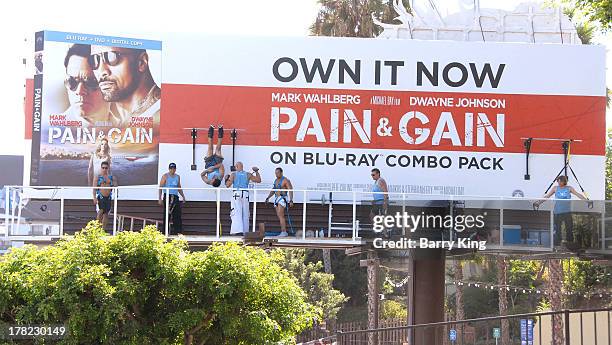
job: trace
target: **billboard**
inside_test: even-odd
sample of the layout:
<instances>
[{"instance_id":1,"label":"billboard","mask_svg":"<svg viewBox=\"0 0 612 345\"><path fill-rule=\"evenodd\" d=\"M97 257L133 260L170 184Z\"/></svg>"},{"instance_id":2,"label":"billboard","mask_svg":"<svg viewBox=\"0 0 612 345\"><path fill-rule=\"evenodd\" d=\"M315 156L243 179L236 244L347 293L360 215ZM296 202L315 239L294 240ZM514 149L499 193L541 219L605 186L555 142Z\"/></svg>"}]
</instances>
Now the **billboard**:
<instances>
[{"instance_id":1,"label":"billboard","mask_svg":"<svg viewBox=\"0 0 612 345\"><path fill-rule=\"evenodd\" d=\"M169 162L176 162L184 187L205 187L200 177L207 146L205 133L199 133L195 150L197 171L191 171L192 154L190 129L222 124L227 129L238 129L235 151L227 138L223 151L227 172L232 161L241 161L248 167L259 166L266 188L274 179L274 167L281 166L296 189L370 191L373 183L369 173L372 168L379 168L391 191L436 195L507 196L539 197L564 165L563 141L570 141L569 155L572 168L591 198L603 198L605 135L605 64L603 47L573 45L431 41L308 37L278 38L218 37L187 35L158 36L164 43L161 120L159 130L159 163L157 174L165 172ZM525 148L525 138L533 138L528 157ZM525 178L528 161L530 179ZM190 199L201 198L194 192Z\"/></svg>"},{"instance_id":2,"label":"billboard","mask_svg":"<svg viewBox=\"0 0 612 345\"><path fill-rule=\"evenodd\" d=\"M50 31L40 31L35 35L35 68L33 88L32 137L30 180L31 185L91 186L95 177L100 174L102 162L109 162L111 174L123 185L135 185L156 183L157 171L161 101L161 42L148 40Z\"/></svg>"}]
</instances>

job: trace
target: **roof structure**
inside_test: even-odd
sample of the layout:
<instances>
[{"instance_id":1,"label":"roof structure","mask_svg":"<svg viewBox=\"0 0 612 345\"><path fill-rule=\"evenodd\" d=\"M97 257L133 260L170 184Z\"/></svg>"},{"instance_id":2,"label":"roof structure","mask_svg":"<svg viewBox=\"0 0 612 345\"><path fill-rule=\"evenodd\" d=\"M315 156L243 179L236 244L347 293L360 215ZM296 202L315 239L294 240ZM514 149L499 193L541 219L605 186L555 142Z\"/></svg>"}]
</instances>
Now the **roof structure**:
<instances>
[{"instance_id":1,"label":"roof structure","mask_svg":"<svg viewBox=\"0 0 612 345\"><path fill-rule=\"evenodd\" d=\"M550 43L573 44L582 44L574 25L560 7L554 8L548 8L535 2L520 3L512 12L499 9L481 8L478 0L470 1L467 5L465 0L452 12L444 8L450 2L417 0L411 0L411 10L406 9L400 0L394 0L393 5L394 9L398 15L395 19L402 24L381 23L372 13L373 22L385 30L377 38L394 39L404 39L501 42Z\"/></svg>"}]
</instances>

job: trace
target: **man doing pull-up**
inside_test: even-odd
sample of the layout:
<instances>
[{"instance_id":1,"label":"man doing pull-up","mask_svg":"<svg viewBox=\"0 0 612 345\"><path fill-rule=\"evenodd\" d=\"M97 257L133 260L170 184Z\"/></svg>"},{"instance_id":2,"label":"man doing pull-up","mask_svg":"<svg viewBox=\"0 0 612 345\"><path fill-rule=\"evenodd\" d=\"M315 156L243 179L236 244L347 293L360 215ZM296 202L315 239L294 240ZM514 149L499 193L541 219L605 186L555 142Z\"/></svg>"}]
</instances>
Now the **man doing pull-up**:
<instances>
[{"instance_id":1,"label":"man doing pull-up","mask_svg":"<svg viewBox=\"0 0 612 345\"><path fill-rule=\"evenodd\" d=\"M219 187L225 174L224 166L222 163L224 159L221 152L222 148L223 131L223 127L219 125L218 132L218 136L216 148L213 150L214 125L210 125L208 132L208 145L207 154L204 159L205 163L205 169L201 174L201 178L205 183L214 187Z\"/></svg>"}]
</instances>

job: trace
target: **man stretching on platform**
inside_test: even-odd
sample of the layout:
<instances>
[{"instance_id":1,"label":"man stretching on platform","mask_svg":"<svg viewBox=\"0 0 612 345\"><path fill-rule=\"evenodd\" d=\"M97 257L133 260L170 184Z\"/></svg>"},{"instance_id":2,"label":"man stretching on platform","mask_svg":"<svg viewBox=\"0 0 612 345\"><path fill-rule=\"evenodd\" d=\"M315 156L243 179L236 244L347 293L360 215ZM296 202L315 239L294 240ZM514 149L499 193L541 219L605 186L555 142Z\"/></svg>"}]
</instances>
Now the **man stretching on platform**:
<instances>
[{"instance_id":1,"label":"man stretching on platform","mask_svg":"<svg viewBox=\"0 0 612 345\"><path fill-rule=\"evenodd\" d=\"M378 215L386 215L387 213L389 203L388 188L386 181L381 177L381 171L377 168L371 169L371 176L374 181L374 184L372 188L372 192L373 197L372 206L370 213L370 220L373 222L374 217Z\"/></svg>"},{"instance_id":2,"label":"man stretching on platform","mask_svg":"<svg viewBox=\"0 0 612 345\"><path fill-rule=\"evenodd\" d=\"M249 193L248 188L250 182L261 183L261 177L257 167L253 167L252 169L254 173L249 173L243 170L243 162L237 162L235 166L236 170L226 177L226 187L230 187L234 188L231 203L231 210L230 214L231 218L231 226L230 235L241 235L249 231Z\"/></svg>"},{"instance_id":3,"label":"man stretching on platform","mask_svg":"<svg viewBox=\"0 0 612 345\"><path fill-rule=\"evenodd\" d=\"M281 230L279 237L284 237L288 236L285 215L287 208L293 206L293 188L290 180L283 176L283 169L279 167L275 169L276 178L274 182L273 189L265 200L266 204L272 196L275 195L274 203L274 207L276 211L276 214L280 222Z\"/></svg>"},{"instance_id":4,"label":"man stretching on platform","mask_svg":"<svg viewBox=\"0 0 612 345\"><path fill-rule=\"evenodd\" d=\"M557 177L558 185L553 187L543 198L535 202L534 205L537 208L547 199L554 195L555 201L553 212L553 243L556 247L560 246L565 249L575 250L579 248L580 244L574 242L574 229L573 218L571 208L571 203L570 199L572 194L583 200L588 201L588 199L582 194L576 191L573 187L568 185L568 176L562 175ZM562 242L562 225L564 225L566 236Z\"/></svg>"},{"instance_id":5,"label":"man stretching on platform","mask_svg":"<svg viewBox=\"0 0 612 345\"><path fill-rule=\"evenodd\" d=\"M207 154L204 159L205 163L205 169L201 174L201 178L205 183L214 187L219 187L225 173L224 166L222 163L224 159L221 152L222 147L223 127L220 125L218 129L218 139L216 148L213 153L213 146L214 126L210 125L208 132L208 147Z\"/></svg>"}]
</instances>

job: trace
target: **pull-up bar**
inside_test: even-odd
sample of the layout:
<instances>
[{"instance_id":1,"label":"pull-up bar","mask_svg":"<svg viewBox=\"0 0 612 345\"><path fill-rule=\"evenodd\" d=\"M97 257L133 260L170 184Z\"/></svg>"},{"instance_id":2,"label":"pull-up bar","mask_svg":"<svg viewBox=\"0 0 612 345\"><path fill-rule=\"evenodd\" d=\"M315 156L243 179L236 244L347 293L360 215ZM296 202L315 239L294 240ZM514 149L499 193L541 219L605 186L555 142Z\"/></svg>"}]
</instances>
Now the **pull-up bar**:
<instances>
[{"instance_id":1,"label":"pull-up bar","mask_svg":"<svg viewBox=\"0 0 612 345\"><path fill-rule=\"evenodd\" d=\"M209 128L194 127L192 128L182 128L190 132L192 141L192 159L191 170L193 171L197 170L196 157L195 149L197 138L197 134L199 130L208 130ZM235 171L235 149L237 136L239 131L243 131L243 129L232 129L230 135L232 142L232 162L231 171Z\"/></svg>"},{"instance_id":2,"label":"pull-up bar","mask_svg":"<svg viewBox=\"0 0 612 345\"><path fill-rule=\"evenodd\" d=\"M529 159L532 143L534 141L553 141L562 142L562 147L564 154L564 158L565 174L567 177L567 166L566 162L567 162L569 153L570 143L575 142L582 142L582 140L578 139L551 138L537 138L531 137L527 138L522 136L523 143L526 151L526 172L524 176L524 180L530 180L529 167Z\"/></svg>"},{"instance_id":3,"label":"pull-up bar","mask_svg":"<svg viewBox=\"0 0 612 345\"><path fill-rule=\"evenodd\" d=\"M198 130L207 130L207 128L201 128L196 127L192 128L183 128L183 130L187 130L190 132L192 140L192 159L191 170L193 171L197 170L197 167L195 154L195 150L197 135Z\"/></svg>"}]
</instances>

